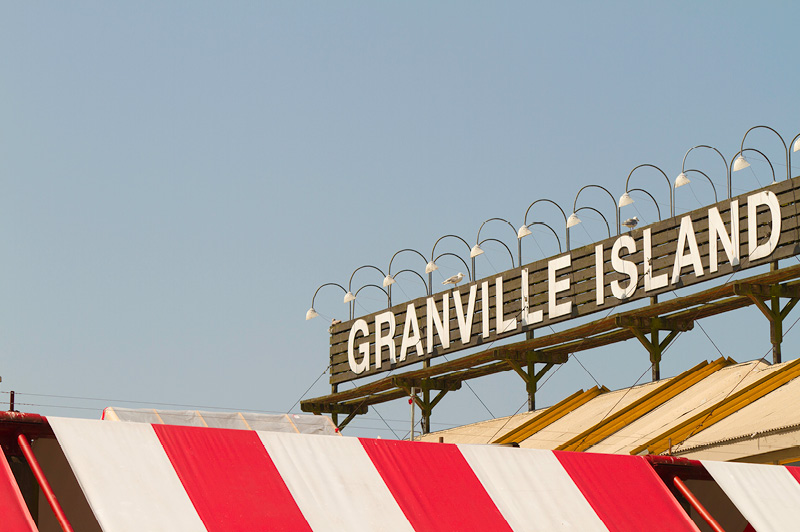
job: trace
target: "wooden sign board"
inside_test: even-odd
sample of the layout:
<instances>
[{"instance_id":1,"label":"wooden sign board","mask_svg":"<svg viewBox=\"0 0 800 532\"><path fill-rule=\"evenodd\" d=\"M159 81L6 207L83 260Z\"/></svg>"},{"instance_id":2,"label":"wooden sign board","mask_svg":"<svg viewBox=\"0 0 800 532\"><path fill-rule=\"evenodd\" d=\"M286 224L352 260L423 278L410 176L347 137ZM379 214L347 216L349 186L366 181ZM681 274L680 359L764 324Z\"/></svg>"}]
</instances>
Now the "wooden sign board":
<instances>
[{"instance_id":1,"label":"wooden sign board","mask_svg":"<svg viewBox=\"0 0 800 532\"><path fill-rule=\"evenodd\" d=\"M703 208L552 257L412 301L333 326L330 335L331 383L335 384L375 374L482 345L531 330L609 309L615 306L714 279L730 276L733 272L797 255L800 251L800 227L798 223L798 202L800 198L800 181L798 177Z\"/></svg>"}]
</instances>

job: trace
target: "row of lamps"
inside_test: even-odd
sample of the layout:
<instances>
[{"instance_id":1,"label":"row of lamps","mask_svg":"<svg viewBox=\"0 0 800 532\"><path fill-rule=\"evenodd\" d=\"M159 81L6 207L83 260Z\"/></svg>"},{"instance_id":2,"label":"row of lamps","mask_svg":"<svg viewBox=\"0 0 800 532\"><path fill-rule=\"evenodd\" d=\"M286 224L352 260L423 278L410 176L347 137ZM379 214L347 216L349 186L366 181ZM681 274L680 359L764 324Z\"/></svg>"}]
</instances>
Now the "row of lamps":
<instances>
[{"instance_id":1,"label":"row of lamps","mask_svg":"<svg viewBox=\"0 0 800 532\"><path fill-rule=\"evenodd\" d=\"M774 167L765 154L756 149L744 147L745 138L754 129L766 129L778 136L784 148L786 157L787 180L791 178L791 153L800 151L800 133L793 138L790 150L780 134L769 126L760 125L749 128L741 140L740 149L729 164L720 151L709 145L698 145L689 149L684 156L680 174L672 182L663 170L653 164L641 164L632 169L626 180L625 191L617 201L609 190L599 185L592 184L583 186L575 196L572 213L568 216L556 202L547 198L537 199L529 205L525 212L522 225L517 229L506 219L497 217L491 218L481 223L473 246L460 236L448 234L437 239L433 246L429 257L414 249L408 248L401 249L392 256L386 273L375 265L364 265L355 269L350 277L347 288L337 283L326 283L318 287L314 293L311 306L306 313L306 321L319 316L314 307L315 298L321 289L328 286L335 286L344 291L343 303L349 303L349 317L353 319L356 299L361 290L368 287L380 290L386 296L388 307L391 307L391 289L400 274L413 274L420 278L428 296L432 296L432 273L438 269L437 261L444 257L452 257L460 261L467 271L470 283L476 279L476 269L475 258L484 253L481 245L489 241L499 243L508 251L513 268L515 264L514 256L510 248L501 240L494 238L481 239L481 231L488 222L504 222L515 232L518 244L516 266L522 266L522 238L533 234L530 227L543 226L551 231L558 243L559 253L563 251L557 232L549 225L541 221L528 221L529 212L537 203L552 204L564 219L566 251L570 250L570 228L582 223L577 213L583 210L592 210L604 220L610 238L612 234L611 226L605 216L597 209L587 206L577 207L578 199L583 190L593 188L602 190L609 196L614 204L616 234L620 235L620 208L635 203L629 192L641 192L649 196L656 208L660 221L661 213L658 203L653 195L641 188L629 188L631 176L639 169L648 167L656 170L665 178L669 188L670 216L675 217L674 190L690 183L687 173L695 173L703 176L711 185L716 203L718 199L716 187L708 175L697 169L686 169L686 160L690 152L696 149L711 149L719 155L725 167L728 199L732 199L731 174L750 166L744 152L758 153L770 166L774 183L776 179ZM402 253L417 254L425 263L424 271L427 275L427 280L415 270L405 268L392 273L392 266L395 258ZM353 291L352 285L355 274L362 269L373 269L383 276L382 285L366 284ZM469 252L471 267L460 255L450 252L436 253L437 246L445 239L454 239L464 244ZM624 224L629 227L636 224L628 220Z\"/></svg>"}]
</instances>

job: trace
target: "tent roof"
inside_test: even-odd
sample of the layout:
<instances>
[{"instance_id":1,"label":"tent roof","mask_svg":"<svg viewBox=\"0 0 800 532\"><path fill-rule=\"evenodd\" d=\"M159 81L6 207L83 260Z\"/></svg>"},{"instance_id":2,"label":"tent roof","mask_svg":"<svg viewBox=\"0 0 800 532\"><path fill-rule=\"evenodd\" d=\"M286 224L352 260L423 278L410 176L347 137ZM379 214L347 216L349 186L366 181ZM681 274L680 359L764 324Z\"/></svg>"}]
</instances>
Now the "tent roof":
<instances>
[{"instance_id":1,"label":"tent roof","mask_svg":"<svg viewBox=\"0 0 800 532\"><path fill-rule=\"evenodd\" d=\"M273 527L286 530L550 530L561 528L586 531L631 529L659 531L697 530L694 525L644 457L567 453L488 446L455 445L131 423L110 423L76 419L54 418L48 419L101 527L106 531L175 530L227 531Z\"/></svg>"},{"instance_id":2,"label":"tent roof","mask_svg":"<svg viewBox=\"0 0 800 532\"><path fill-rule=\"evenodd\" d=\"M699 530L668 487L675 473L688 481L712 480L734 505L729 509L758 530L789 530L800 520L800 469L788 467L686 460L672 457L651 457L525 449L493 445L460 445L140 423L113 423L83 419L49 418L46 422L56 439L49 448L58 450L79 485L97 524L107 532L178 530L223 532L248 529L336 531L409 530L481 530L548 531L557 529L589 531L643 530L654 531ZM0 454L0 531L34 530L4 456Z\"/></svg>"},{"instance_id":3,"label":"tent roof","mask_svg":"<svg viewBox=\"0 0 800 532\"><path fill-rule=\"evenodd\" d=\"M644 454L657 441L662 448L672 433L673 453L681 456L722 460L738 460L769 451L794 449L794 458L800 457L800 412L791 406L800 398L800 379L795 378L800 368L797 361L771 365L760 360L737 364L724 358L711 363L703 363L676 377L614 391L592 390L587 401L576 400L577 394L551 407L432 433L421 437L422 441L437 441L441 437L448 443L485 443L514 441L524 448L585 450L590 452L621 454ZM696 423L687 434L682 435L676 430L698 416L704 421L707 412L725 413L711 423Z\"/></svg>"},{"instance_id":4,"label":"tent roof","mask_svg":"<svg viewBox=\"0 0 800 532\"><path fill-rule=\"evenodd\" d=\"M243 412L213 412L193 410L133 409L114 407L106 407L103 412L103 420L110 421L127 421L157 424L164 424L203 427L240 429L247 430L262 430L278 432L337 435L339 433L329 417L306 414L274 414Z\"/></svg>"}]
</instances>

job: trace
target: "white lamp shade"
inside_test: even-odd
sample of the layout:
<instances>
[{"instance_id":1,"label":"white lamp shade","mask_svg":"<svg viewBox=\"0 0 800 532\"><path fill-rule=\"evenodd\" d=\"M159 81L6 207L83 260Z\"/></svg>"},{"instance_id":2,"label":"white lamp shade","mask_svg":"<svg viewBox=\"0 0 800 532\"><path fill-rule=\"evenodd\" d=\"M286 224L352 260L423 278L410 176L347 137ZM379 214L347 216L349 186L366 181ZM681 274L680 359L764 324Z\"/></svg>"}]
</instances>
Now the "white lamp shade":
<instances>
[{"instance_id":1,"label":"white lamp shade","mask_svg":"<svg viewBox=\"0 0 800 532\"><path fill-rule=\"evenodd\" d=\"M425 273L431 273L434 271L438 270L438 266L433 262L435 261L432 261L428 262L425 269Z\"/></svg>"},{"instance_id":2,"label":"white lamp shade","mask_svg":"<svg viewBox=\"0 0 800 532\"><path fill-rule=\"evenodd\" d=\"M620 197L618 204L619 207L623 207L631 204L635 202L634 201L633 198L629 195L627 191Z\"/></svg>"},{"instance_id":3,"label":"white lamp shade","mask_svg":"<svg viewBox=\"0 0 800 532\"><path fill-rule=\"evenodd\" d=\"M795 152L800 151L800 137L798 137L794 142L792 146L792 151Z\"/></svg>"},{"instance_id":4,"label":"white lamp shade","mask_svg":"<svg viewBox=\"0 0 800 532\"><path fill-rule=\"evenodd\" d=\"M396 282L394 278L390 275L386 275L386 276L383 281L383 287L387 287L395 283Z\"/></svg>"},{"instance_id":5,"label":"white lamp shade","mask_svg":"<svg viewBox=\"0 0 800 532\"><path fill-rule=\"evenodd\" d=\"M470 258L474 258L484 253L484 252L480 246L476 244L476 245L471 248L470 253Z\"/></svg>"},{"instance_id":6,"label":"white lamp shade","mask_svg":"<svg viewBox=\"0 0 800 532\"><path fill-rule=\"evenodd\" d=\"M532 233L527 225L522 225L518 230L517 235L518 239L520 239L524 237L532 234Z\"/></svg>"},{"instance_id":7,"label":"white lamp shade","mask_svg":"<svg viewBox=\"0 0 800 532\"><path fill-rule=\"evenodd\" d=\"M691 182L688 178L685 173L682 172L676 177L674 186L677 188L685 185L690 183Z\"/></svg>"},{"instance_id":8,"label":"white lamp shade","mask_svg":"<svg viewBox=\"0 0 800 532\"><path fill-rule=\"evenodd\" d=\"M343 303L348 303L355 300L357 298L356 297L352 292L348 291L345 295L343 299Z\"/></svg>"},{"instance_id":9,"label":"white lamp shade","mask_svg":"<svg viewBox=\"0 0 800 532\"><path fill-rule=\"evenodd\" d=\"M316 317L318 317L318 314L312 306L307 312L306 315L306 320L310 320Z\"/></svg>"},{"instance_id":10,"label":"white lamp shade","mask_svg":"<svg viewBox=\"0 0 800 532\"><path fill-rule=\"evenodd\" d=\"M577 215L577 214L573 212L569 217L567 220L567 225L566 223L567 228L568 228L572 227L581 223L581 221Z\"/></svg>"},{"instance_id":11,"label":"white lamp shade","mask_svg":"<svg viewBox=\"0 0 800 532\"><path fill-rule=\"evenodd\" d=\"M734 162L733 167L733 171L737 171L741 170L750 166L750 164L743 155L739 155L735 161Z\"/></svg>"}]
</instances>

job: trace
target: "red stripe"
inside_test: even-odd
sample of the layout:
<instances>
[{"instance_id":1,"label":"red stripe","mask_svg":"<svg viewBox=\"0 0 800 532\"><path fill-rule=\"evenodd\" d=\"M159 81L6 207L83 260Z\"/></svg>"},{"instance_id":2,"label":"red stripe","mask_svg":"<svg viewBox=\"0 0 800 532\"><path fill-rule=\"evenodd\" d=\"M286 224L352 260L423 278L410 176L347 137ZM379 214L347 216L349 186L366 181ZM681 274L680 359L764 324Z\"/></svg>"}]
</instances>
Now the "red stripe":
<instances>
[{"instance_id":1,"label":"red stripe","mask_svg":"<svg viewBox=\"0 0 800 532\"><path fill-rule=\"evenodd\" d=\"M311 530L255 431L157 425L153 425L156 433L202 521L210 532L230 532L271 530L290 531Z\"/></svg>"},{"instance_id":2,"label":"red stripe","mask_svg":"<svg viewBox=\"0 0 800 532\"><path fill-rule=\"evenodd\" d=\"M697 528L646 460L638 456L616 455L554 451L555 455L598 515L610 531L655 532L697 531Z\"/></svg>"},{"instance_id":3,"label":"red stripe","mask_svg":"<svg viewBox=\"0 0 800 532\"><path fill-rule=\"evenodd\" d=\"M4 454L0 447L0 532L13 532L30 531L35 532L36 529L12 472Z\"/></svg>"},{"instance_id":4,"label":"red stripe","mask_svg":"<svg viewBox=\"0 0 800 532\"><path fill-rule=\"evenodd\" d=\"M785 466L786 468L793 477L799 482L800 482L800 467L794 466Z\"/></svg>"},{"instance_id":5,"label":"red stripe","mask_svg":"<svg viewBox=\"0 0 800 532\"><path fill-rule=\"evenodd\" d=\"M464 532L511 531L511 529L456 446L451 444L361 439L361 443L384 481L414 529L419 532L450 530Z\"/></svg>"}]
</instances>

